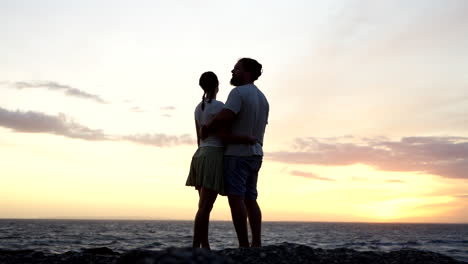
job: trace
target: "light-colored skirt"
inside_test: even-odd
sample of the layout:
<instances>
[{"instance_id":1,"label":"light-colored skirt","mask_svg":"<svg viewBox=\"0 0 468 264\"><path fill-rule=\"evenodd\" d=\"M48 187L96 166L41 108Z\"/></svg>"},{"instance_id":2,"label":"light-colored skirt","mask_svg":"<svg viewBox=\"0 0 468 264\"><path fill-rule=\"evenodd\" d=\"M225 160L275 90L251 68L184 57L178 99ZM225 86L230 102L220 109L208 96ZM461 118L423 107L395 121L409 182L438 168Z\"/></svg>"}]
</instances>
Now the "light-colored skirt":
<instances>
[{"instance_id":1,"label":"light-colored skirt","mask_svg":"<svg viewBox=\"0 0 468 264\"><path fill-rule=\"evenodd\" d=\"M197 189L204 187L213 190L222 195L225 193L224 188L223 160L224 152L224 148L220 147L199 147L193 156L190 167L190 171L186 182L186 186L193 186Z\"/></svg>"}]
</instances>

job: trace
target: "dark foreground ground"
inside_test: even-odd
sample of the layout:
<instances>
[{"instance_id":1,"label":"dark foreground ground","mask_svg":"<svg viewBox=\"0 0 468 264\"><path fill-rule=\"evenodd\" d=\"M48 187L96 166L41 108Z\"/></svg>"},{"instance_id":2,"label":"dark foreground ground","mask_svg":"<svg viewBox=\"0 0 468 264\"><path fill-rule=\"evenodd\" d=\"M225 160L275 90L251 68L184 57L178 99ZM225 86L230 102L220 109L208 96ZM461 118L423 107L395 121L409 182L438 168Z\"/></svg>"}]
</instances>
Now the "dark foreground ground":
<instances>
[{"instance_id":1,"label":"dark foreground ground","mask_svg":"<svg viewBox=\"0 0 468 264\"><path fill-rule=\"evenodd\" d=\"M159 251L153 251L135 250L120 254L107 248L84 249L78 252L68 252L61 254L50 254L29 250L14 251L0 250L0 264L24 264L35 263L46 264L65 263L69 264L82 263L105 264L131 264L176 263L269 263L309 263L332 264L337 263L374 264L378 263L389 264L433 264L438 263L468 264L437 253L412 249L405 249L389 252L370 251L364 252L344 248L327 250L289 243L285 243L277 245L269 246L258 249L226 249L217 251L195 250L188 248L170 248Z\"/></svg>"}]
</instances>

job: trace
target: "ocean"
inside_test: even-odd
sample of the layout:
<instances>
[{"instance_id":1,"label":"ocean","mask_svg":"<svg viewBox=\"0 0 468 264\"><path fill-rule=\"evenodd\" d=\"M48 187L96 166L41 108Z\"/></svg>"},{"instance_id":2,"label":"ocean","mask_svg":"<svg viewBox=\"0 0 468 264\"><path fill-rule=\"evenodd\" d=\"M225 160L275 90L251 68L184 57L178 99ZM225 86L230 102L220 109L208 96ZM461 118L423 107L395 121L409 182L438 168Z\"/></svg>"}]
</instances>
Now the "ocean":
<instances>
[{"instance_id":1,"label":"ocean","mask_svg":"<svg viewBox=\"0 0 468 264\"><path fill-rule=\"evenodd\" d=\"M115 251L122 252L135 249L157 250L169 247L191 247L193 221L138 221L116 220L26 220L0 219L0 249L16 250L23 249L31 249L49 253L63 253L67 251L77 251L83 248L107 247ZM264 222L262 228L262 238L264 246L287 242L307 245L312 247L328 249L345 247L361 251L377 250L384 251L397 250L403 248L413 248L441 253L463 261L468 261L468 224L404 224L380 223L277 222ZM234 229L231 222L213 221L210 224L210 243L213 250L237 247L237 241Z\"/></svg>"}]
</instances>

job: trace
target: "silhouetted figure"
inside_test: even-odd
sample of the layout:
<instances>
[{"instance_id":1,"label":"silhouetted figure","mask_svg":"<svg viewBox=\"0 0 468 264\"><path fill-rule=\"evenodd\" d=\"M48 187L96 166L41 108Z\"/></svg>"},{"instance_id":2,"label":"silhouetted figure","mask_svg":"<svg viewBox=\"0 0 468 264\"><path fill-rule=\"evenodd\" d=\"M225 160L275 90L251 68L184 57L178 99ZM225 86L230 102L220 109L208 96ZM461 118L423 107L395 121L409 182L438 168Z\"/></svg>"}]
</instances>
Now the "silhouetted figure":
<instances>
[{"instance_id":1,"label":"silhouetted figure","mask_svg":"<svg viewBox=\"0 0 468 264\"><path fill-rule=\"evenodd\" d=\"M195 219L194 228L193 247L210 248L208 239L209 219L212 208L218 194L224 194L225 192L223 169L224 146L227 142L236 143L252 144L256 142L256 138L245 136L235 136L227 133L226 129L221 128L207 134L205 138L201 139L199 131L200 127L211 121L223 108L225 104L215 99L219 89L219 83L216 75L212 72L205 72L200 77L199 84L204 91L202 100L197 106L195 110L195 120L197 135L197 140L198 148L193 157L191 162L189 175L186 184L188 186L195 186L199 193L199 197L198 210Z\"/></svg>"},{"instance_id":2,"label":"silhouetted figure","mask_svg":"<svg viewBox=\"0 0 468 264\"><path fill-rule=\"evenodd\" d=\"M231 85L237 86L230 93L223 109L210 123L202 127L202 138L206 137L211 131L224 127L230 127L233 134L248 135L258 139L255 144L228 143L224 152L224 163L225 191L228 197L234 226L238 237L240 247L249 247L247 223L248 218L252 234L252 242L250 246L255 247L261 247L261 221L262 217L260 207L256 201L258 193L257 188L258 173L262 163L263 153L262 149L265 129L268 121L269 105L265 96L254 84L262 72L262 65L255 60L248 58L242 58L237 62L232 71Z\"/></svg>"}]
</instances>

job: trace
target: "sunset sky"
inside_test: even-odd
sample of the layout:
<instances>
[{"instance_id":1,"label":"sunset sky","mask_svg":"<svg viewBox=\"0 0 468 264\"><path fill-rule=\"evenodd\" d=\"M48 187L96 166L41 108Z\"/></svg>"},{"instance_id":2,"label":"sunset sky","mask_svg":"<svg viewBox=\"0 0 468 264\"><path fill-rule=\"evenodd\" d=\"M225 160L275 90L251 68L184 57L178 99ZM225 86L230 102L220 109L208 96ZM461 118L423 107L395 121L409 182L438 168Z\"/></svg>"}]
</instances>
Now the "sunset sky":
<instances>
[{"instance_id":1,"label":"sunset sky","mask_svg":"<svg viewBox=\"0 0 468 264\"><path fill-rule=\"evenodd\" d=\"M264 71L257 84L270 102L270 118L265 137L265 156L259 179L259 203L266 221L427 222L468 223L468 15L468 0L405 0L255 1L184 0L138 1L84 0L0 1L0 218L194 219L199 194L185 184L191 158L197 147L193 111L203 95L197 80L204 71L214 71L221 81L218 99L224 102L230 90L231 69L240 57L252 57L264 65ZM230 220L230 213L226 197L218 197L211 219Z\"/></svg>"}]
</instances>

